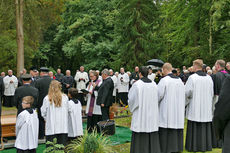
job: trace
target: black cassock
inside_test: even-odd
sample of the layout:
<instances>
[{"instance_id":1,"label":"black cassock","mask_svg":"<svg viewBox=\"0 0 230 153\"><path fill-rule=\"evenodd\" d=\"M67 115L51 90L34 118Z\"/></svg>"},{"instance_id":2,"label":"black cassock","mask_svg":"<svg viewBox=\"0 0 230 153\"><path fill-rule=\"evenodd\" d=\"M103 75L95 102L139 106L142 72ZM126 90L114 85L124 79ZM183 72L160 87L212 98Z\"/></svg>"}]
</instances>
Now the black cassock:
<instances>
[{"instance_id":1,"label":"black cassock","mask_svg":"<svg viewBox=\"0 0 230 153\"><path fill-rule=\"evenodd\" d=\"M230 151L230 93L230 76L227 76L222 85L221 91L219 97L219 99L216 105L215 104L215 108L213 120L216 136L218 140L221 139L223 139L224 143L223 144L223 153L229 153Z\"/></svg>"},{"instance_id":2,"label":"black cassock","mask_svg":"<svg viewBox=\"0 0 230 153\"><path fill-rule=\"evenodd\" d=\"M68 93L68 89L72 87L73 87L74 81L73 77L71 76L64 76L62 80L63 91L66 95ZM70 85L67 89L66 85L69 84Z\"/></svg>"},{"instance_id":3,"label":"black cassock","mask_svg":"<svg viewBox=\"0 0 230 153\"><path fill-rule=\"evenodd\" d=\"M46 76L44 76L37 80L36 81L35 86L38 90L39 94L38 98L38 102L36 106L37 107L39 122L39 139L43 139L45 135L45 123L44 119L41 115L41 113L40 109L43 103L43 101L44 97L48 94L49 86L52 80L48 75Z\"/></svg>"},{"instance_id":4,"label":"black cassock","mask_svg":"<svg viewBox=\"0 0 230 153\"><path fill-rule=\"evenodd\" d=\"M4 94L4 86L3 77L0 77L0 119L1 117L2 103L2 97ZM0 121L0 137L2 133L1 126L1 119Z\"/></svg>"},{"instance_id":5,"label":"black cassock","mask_svg":"<svg viewBox=\"0 0 230 153\"><path fill-rule=\"evenodd\" d=\"M108 120L109 118L109 107L112 106L113 100L113 93L114 85L113 81L109 76L107 79L103 80L103 82L100 87L98 92L97 103L96 101L97 105L105 104L104 105L104 107L101 107L102 115L102 120Z\"/></svg>"},{"instance_id":6,"label":"black cassock","mask_svg":"<svg viewBox=\"0 0 230 153\"><path fill-rule=\"evenodd\" d=\"M33 88L30 84L23 84L25 85L21 86L15 90L14 100L15 104L15 106L16 106L18 110L17 115L23 111L22 105L22 101L23 97L28 96L32 96L34 99L34 103L32 107L35 108L36 108L36 106L38 102L38 88L37 90L34 86Z\"/></svg>"}]
</instances>

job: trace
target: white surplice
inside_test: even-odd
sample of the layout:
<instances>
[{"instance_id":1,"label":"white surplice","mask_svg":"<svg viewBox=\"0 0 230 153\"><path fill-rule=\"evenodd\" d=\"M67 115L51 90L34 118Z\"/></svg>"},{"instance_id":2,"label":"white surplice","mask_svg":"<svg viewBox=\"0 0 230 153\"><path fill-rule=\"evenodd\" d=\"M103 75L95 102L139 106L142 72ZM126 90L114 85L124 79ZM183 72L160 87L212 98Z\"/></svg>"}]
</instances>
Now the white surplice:
<instances>
[{"instance_id":1,"label":"white surplice","mask_svg":"<svg viewBox=\"0 0 230 153\"><path fill-rule=\"evenodd\" d=\"M172 78L169 76L165 76L167 77L162 78L159 83L158 86L159 109L159 126L163 128L183 129L184 127L184 123L185 103L185 88L184 84L180 78Z\"/></svg>"},{"instance_id":2,"label":"white surplice","mask_svg":"<svg viewBox=\"0 0 230 153\"><path fill-rule=\"evenodd\" d=\"M112 76L111 77L112 81L113 79L114 85L113 96L116 96L117 83L118 81L117 82L118 78L114 75Z\"/></svg>"},{"instance_id":3,"label":"white surplice","mask_svg":"<svg viewBox=\"0 0 230 153\"><path fill-rule=\"evenodd\" d=\"M121 74L121 72L118 76L117 83L118 93L127 92L129 91L129 81L130 81L129 77L127 73ZM123 81L121 81L121 78L123 78Z\"/></svg>"},{"instance_id":4,"label":"white surplice","mask_svg":"<svg viewBox=\"0 0 230 153\"><path fill-rule=\"evenodd\" d=\"M18 85L18 81L17 76L16 78L13 74L10 78L7 74L7 76L3 78L4 86L5 87L4 94L6 96L14 96L15 92L16 89ZM10 81L13 81L13 83L10 83Z\"/></svg>"},{"instance_id":5,"label":"white surplice","mask_svg":"<svg viewBox=\"0 0 230 153\"><path fill-rule=\"evenodd\" d=\"M188 79L185 86L187 102L186 114L186 118L189 120L199 122L211 122L212 120L213 115L212 114L212 105L214 93L213 84L212 78L208 75L204 76L199 76L199 75L195 73L196 74L191 75Z\"/></svg>"},{"instance_id":6,"label":"white surplice","mask_svg":"<svg viewBox=\"0 0 230 153\"><path fill-rule=\"evenodd\" d=\"M87 72L77 72L74 78L74 79L76 82L78 91L80 92L78 93L83 93L79 90L83 89L86 89L86 85L89 80ZM82 78L86 81L80 80L82 81L78 80L81 79Z\"/></svg>"},{"instance_id":7,"label":"white surplice","mask_svg":"<svg viewBox=\"0 0 230 153\"><path fill-rule=\"evenodd\" d=\"M141 80L139 80L134 83L129 92L128 97L129 98L128 103L130 110L132 113L132 115L131 130L135 132L146 132L148 133L158 131L158 127L159 123L158 118L158 100L157 85L154 83L156 82L146 83Z\"/></svg>"},{"instance_id":8,"label":"white surplice","mask_svg":"<svg viewBox=\"0 0 230 153\"><path fill-rule=\"evenodd\" d=\"M44 98L42 107L41 108L41 114L43 118L44 118L46 122L46 126L45 135L65 134L69 133L68 132L68 98L64 93L62 96L62 103L60 107L55 107L55 106L53 103L51 106L48 95Z\"/></svg>"},{"instance_id":9,"label":"white surplice","mask_svg":"<svg viewBox=\"0 0 230 153\"><path fill-rule=\"evenodd\" d=\"M17 117L16 122L16 136L15 147L22 150L29 150L34 149L38 147L38 132L39 124L37 112L34 109L32 114L30 114L27 110L23 110Z\"/></svg>"},{"instance_id":10,"label":"white surplice","mask_svg":"<svg viewBox=\"0 0 230 153\"><path fill-rule=\"evenodd\" d=\"M79 100L77 104L75 104L71 99L68 103L68 137L73 137L82 136L83 134L82 117L82 107L80 102Z\"/></svg>"}]
</instances>

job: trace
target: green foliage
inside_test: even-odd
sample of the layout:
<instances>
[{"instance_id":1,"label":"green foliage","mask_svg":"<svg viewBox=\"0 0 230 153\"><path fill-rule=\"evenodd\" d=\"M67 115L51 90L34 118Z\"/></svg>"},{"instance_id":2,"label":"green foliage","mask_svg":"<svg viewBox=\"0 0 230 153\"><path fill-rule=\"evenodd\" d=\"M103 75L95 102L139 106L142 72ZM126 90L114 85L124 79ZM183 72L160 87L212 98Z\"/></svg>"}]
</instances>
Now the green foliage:
<instances>
[{"instance_id":1,"label":"green foliage","mask_svg":"<svg viewBox=\"0 0 230 153\"><path fill-rule=\"evenodd\" d=\"M158 58L160 53L163 48L163 46L158 45L160 38L157 33L159 28L159 15L158 9L153 1L147 0L124 0L119 2L118 8L120 8L117 17L115 24L116 38L114 42L119 54L115 53L115 60L114 64L118 66L125 66L127 69L132 70L134 66L139 65L145 65L147 60L154 58Z\"/></svg>"},{"instance_id":2,"label":"green foliage","mask_svg":"<svg viewBox=\"0 0 230 153\"><path fill-rule=\"evenodd\" d=\"M30 67L32 64L38 67L43 66L51 67L55 69L60 68L64 70L69 69L74 72L83 64L87 70L94 69L112 68L117 71L120 67L124 67L128 70L133 70L134 66L139 65L145 65L147 60L154 58L159 58L166 62L171 62L176 68L183 65L190 66L195 58L202 58L206 64L213 65L216 59L222 58L229 61L230 57L228 53L230 49L230 0L186 0L182 1L176 0L108 0L50 0L26 0L24 9L25 58L26 68ZM15 8L14 0L0 2L0 42L0 62L1 66L0 71L5 71L10 68L16 70L16 55Z\"/></svg>"},{"instance_id":3,"label":"green foliage","mask_svg":"<svg viewBox=\"0 0 230 153\"><path fill-rule=\"evenodd\" d=\"M57 144L57 139L55 138L54 137L53 142L48 141L48 142L45 144L49 146L42 152L47 153L64 153L64 145L60 144Z\"/></svg>"},{"instance_id":4,"label":"green foliage","mask_svg":"<svg viewBox=\"0 0 230 153\"><path fill-rule=\"evenodd\" d=\"M111 143L107 137L101 134L98 134L95 130L91 133L89 133L88 134L87 129L84 134L81 138L73 140L66 148L65 151L68 153L107 153L112 151L111 144Z\"/></svg>"}]
</instances>

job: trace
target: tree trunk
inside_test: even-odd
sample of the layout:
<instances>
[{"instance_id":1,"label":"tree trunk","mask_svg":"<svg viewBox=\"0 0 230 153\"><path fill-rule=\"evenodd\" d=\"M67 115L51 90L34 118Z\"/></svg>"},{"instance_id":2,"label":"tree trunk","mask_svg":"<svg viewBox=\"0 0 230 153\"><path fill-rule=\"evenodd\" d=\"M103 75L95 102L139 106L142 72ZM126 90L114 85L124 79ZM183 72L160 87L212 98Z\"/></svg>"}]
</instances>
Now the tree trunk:
<instances>
[{"instance_id":1,"label":"tree trunk","mask_svg":"<svg viewBox=\"0 0 230 153\"><path fill-rule=\"evenodd\" d=\"M24 42L23 25L23 0L15 0L16 10L16 24L17 40L17 76L19 76L21 70L22 71L24 67Z\"/></svg>"}]
</instances>

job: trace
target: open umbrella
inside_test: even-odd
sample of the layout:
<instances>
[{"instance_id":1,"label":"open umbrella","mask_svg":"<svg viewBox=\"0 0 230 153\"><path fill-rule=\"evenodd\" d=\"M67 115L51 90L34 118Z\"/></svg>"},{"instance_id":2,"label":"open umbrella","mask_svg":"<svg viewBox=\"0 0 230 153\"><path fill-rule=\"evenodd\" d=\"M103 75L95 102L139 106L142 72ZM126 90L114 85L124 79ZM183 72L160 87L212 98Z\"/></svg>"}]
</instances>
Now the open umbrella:
<instances>
[{"instance_id":1,"label":"open umbrella","mask_svg":"<svg viewBox=\"0 0 230 153\"><path fill-rule=\"evenodd\" d=\"M164 63L162 60L158 59L152 59L146 62L148 63L146 64L155 66L159 67L161 67L165 64Z\"/></svg>"}]
</instances>

